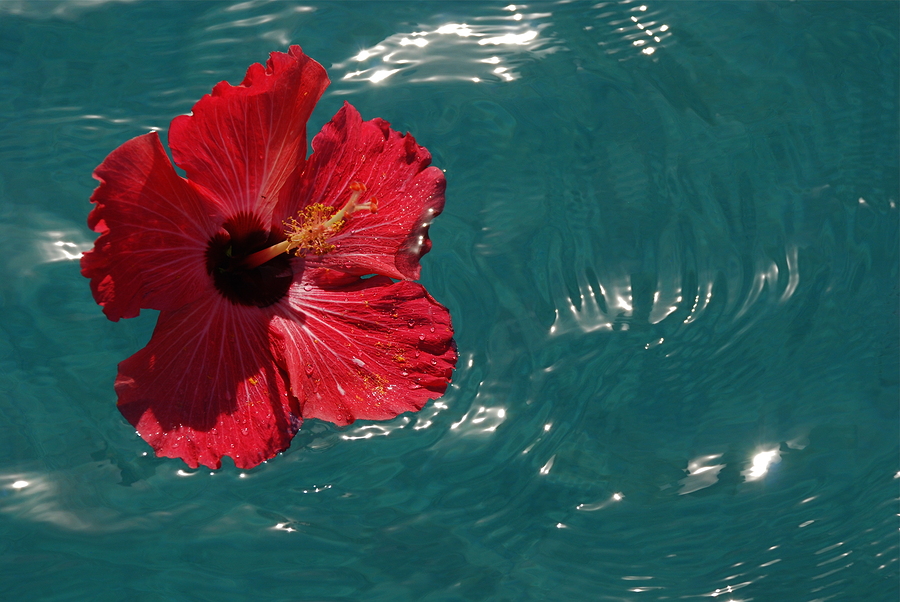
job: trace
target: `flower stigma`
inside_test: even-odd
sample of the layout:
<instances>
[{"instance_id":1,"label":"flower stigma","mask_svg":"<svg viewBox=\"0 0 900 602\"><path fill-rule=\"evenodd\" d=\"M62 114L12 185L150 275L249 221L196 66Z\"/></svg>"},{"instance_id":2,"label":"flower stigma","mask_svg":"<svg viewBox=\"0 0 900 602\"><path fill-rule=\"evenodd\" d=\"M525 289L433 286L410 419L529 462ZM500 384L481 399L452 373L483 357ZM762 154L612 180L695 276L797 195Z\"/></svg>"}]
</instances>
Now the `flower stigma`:
<instances>
[{"instance_id":1,"label":"flower stigma","mask_svg":"<svg viewBox=\"0 0 900 602\"><path fill-rule=\"evenodd\" d=\"M318 203L307 206L299 214L299 219L292 217L283 223L286 240L250 255L242 262L245 268L254 268L284 253L292 252L301 257L311 252L317 255L322 255L334 250L337 246L329 240L343 229L347 217L360 210L367 210L371 213L377 213L377 200L373 197L364 202L359 202L359 198L366 190L365 185L357 181L352 181L349 186L351 196L341 209L336 211L334 207Z\"/></svg>"}]
</instances>

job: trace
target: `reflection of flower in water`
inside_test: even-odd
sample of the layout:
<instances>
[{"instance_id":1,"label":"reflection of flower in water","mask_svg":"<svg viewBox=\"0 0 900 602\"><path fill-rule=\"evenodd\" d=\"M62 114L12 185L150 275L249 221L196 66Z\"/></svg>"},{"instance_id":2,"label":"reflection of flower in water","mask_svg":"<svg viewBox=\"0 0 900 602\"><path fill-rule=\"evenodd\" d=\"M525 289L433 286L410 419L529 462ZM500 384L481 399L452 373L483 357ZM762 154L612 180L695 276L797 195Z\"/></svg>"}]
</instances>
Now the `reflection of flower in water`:
<instances>
[{"instance_id":1,"label":"reflection of flower in water","mask_svg":"<svg viewBox=\"0 0 900 602\"><path fill-rule=\"evenodd\" d=\"M516 57L525 53L540 54L553 51L546 38L540 38L540 32L548 23L540 21L550 15L537 13L525 15L513 4L503 9L511 14L494 17L491 23L482 18L472 23L446 23L430 30L394 34L375 46L359 51L354 57L333 66L337 70L347 70L340 79L342 83L359 82L380 83L406 70L410 82L424 81L461 80L479 82L487 80L498 81L512 81L518 77L515 70Z\"/></svg>"}]
</instances>

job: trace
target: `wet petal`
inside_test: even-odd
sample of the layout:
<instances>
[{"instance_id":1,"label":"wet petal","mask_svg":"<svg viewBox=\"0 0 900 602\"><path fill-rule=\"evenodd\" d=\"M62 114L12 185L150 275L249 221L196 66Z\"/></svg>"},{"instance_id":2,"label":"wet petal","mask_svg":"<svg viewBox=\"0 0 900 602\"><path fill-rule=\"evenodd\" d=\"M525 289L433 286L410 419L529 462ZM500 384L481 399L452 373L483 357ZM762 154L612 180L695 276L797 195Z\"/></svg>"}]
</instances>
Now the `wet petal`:
<instances>
[{"instance_id":1,"label":"wet petal","mask_svg":"<svg viewBox=\"0 0 900 602\"><path fill-rule=\"evenodd\" d=\"M306 124L315 104L329 83L324 68L303 53L299 46L291 46L288 53L272 52L265 68L259 64L251 65L242 83L235 87L223 81L194 105L192 114L175 118L170 126L169 143L176 164L185 170L189 179L210 189L234 213L256 211L266 222L278 191L292 171L302 168L306 153Z\"/></svg>"},{"instance_id":2,"label":"wet petal","mask_svg":"<svg viewBox=\"0 0 900 602\"><path fill-rule=\"evenodd\" d=\"M278 353L287 368L293 393L299 398L303 418L320 418L343 426L357 419L385 420L407 411L418 411L429 400L441 396L448 385L457 358L448 310L434 300L420 284L404 281L395 283L384 277L361 279L349 284L330 277L327 270L307 272L304 284L292 288L287 304L278 304L281 310L272 323L272 329L280 334Z\"/></svg>"},{"instance_id":3,"label":"wet petal","mask_svg":"<svg viewBox=\"0 0 900 602\"><path fill-rule=\"evenodd\" d=\"M444 207L445 176L439 168L429 167L431 154L418 144L410 134L402 135L380 119L364 122L355 108L347 103L313 140L313 152L302 175L286 185L276 212L276 218L285 219L306 206L319 203L339 209L351 198L351 183L358 182L366 187L359 199L361 203L374 201L378 211L359 210L349 216L340 232L328 240L338 248L320 257L310 257L311 262L361 275L375 273L398 279L417 279L420 272L419 260L431 247L427 228Z\"/></svg>"},{"instance_id":4,"label":"wet petal","mask_svg":"<svg viewBox=\"0 0 900 602\"><path fill-rule=\"evenodd\" d=\"M96 205L88 217L88 225L100 235L92 251L86 252L81 261L82 274L90 279L94 297L111 320L137 316L142 308L168 310L177 308L209 290L211 281L206 272L204 256L207 241L216 230L219 210L214 202L176 174L155 131L128 141L112 152L93 173L100 183L90 199Z\"/></svg>"},{"instance_id":5,"label":"wet petal","mask_svg":"<svg viewBox=\"0 0 900 602\"><path fill-rule=\"evenodd\" d=\"M297 401L287 395L286 376L273 362L267 326L273 311L235 305L216 295L174 312L162 312L151 340L146 347L120 364L116 387L121 412L160 456L181 458L191 467L202 465L219 469L222 456L231 456L238 468L250 468L286 449L301 423Z\"/></svg>"}]
</instances>

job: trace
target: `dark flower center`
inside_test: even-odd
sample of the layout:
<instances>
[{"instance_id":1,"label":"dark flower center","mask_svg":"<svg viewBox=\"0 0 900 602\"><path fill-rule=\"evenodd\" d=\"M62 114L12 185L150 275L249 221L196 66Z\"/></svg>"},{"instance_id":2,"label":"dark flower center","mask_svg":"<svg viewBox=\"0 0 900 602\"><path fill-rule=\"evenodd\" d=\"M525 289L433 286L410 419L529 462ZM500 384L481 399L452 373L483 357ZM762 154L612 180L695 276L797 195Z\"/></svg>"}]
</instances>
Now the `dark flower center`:
<instances>
[{"instance_id":1,"label":"dark flower center","mask_svg":"<svg viewBox=\"0 0 900 602\"><path fill-rule=\"evenodd\" d=\"M239 213L224 223L222 227L224 231L216 234L209 240L206 253L206 267L218 291L225 297L234 303L247 306L266 307L279 301L287 292L293 279L291 257L284 253L256 267L246 268L242 264L249 255L285 240L284 232L267 230L257 216L246 213Z\"/></svg>"}]
</instances>

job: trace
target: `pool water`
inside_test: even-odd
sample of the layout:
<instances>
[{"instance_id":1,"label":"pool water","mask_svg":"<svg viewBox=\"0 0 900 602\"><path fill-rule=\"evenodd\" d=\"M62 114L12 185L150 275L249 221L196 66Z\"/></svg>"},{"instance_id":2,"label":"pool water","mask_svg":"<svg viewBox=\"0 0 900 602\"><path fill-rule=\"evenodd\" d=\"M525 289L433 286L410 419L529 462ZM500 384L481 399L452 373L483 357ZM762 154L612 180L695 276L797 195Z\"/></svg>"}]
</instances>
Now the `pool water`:
<instances>
[{"instance_id":1,"label":"pool water","mask_svg":"<svg viewBox=\"0 0 900 602\"><path fill-rule=\"evenodd\" d=\"M0 3L0 455L0 598L7 600L387 600L572 600L895 601L900 593L897 531L900 423L898 321L900 165L898 3L880 2L373 3L59 2L10 0ZM446 211L434 223L421 281L453 314L460 360L448 393L418 413L343 428L307 420L290 449L257 469L190 470L178 460L157 459L115 408L115 365L147 344L156 312L112 324L94 302L76 260L95 238L86 225L93 168L121 142L154 128L162 132L218 81L240 82L248 65L295 42L326 67L333 82L311 118L311 136L349 99L367 119L381 116L428 148L448 179Z\"/></svg>"}]
</instances>

